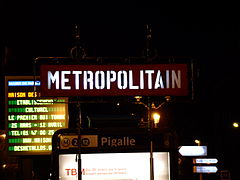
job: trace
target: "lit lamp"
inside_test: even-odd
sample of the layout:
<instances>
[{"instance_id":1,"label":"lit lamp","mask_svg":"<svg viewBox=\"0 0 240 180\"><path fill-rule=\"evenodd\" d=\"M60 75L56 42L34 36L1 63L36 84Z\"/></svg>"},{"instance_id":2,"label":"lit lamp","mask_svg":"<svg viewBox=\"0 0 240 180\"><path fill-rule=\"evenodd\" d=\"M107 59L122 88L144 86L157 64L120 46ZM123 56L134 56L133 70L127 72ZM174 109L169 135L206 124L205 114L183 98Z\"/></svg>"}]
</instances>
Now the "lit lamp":
<instances>
[{"instance_id":1,"label":"lit lamp","mask_svg":"<svg viewBox=\"0 0 240 180\"><path fill-rule=\"evenodd\" d=\"M196 139L195 140L194 142L199 146L200 146L200 140Z\"/></svg>"},{"instance_id":2,"label":"lit lamp","mask_svg":"<svg viewBox=\"0 0 240 180\"><path fill-rule=\"evenodd\" d=\"M238 122L234 122L233 125L234 128L238 128L239 127L239 123Z\"/></svg>"},{"instance_id":3,"label":"lit lamp","mask_svg":"<svg viewBox=\"0 0 240 180\"><path fill-rule=\"evenodd\" d=\"M155 112L152 114L152 116L154 123L154 127L157 128L157 124L158 125L160 121L160 117L161 117L159 113Z\"/></svg>"},{"instance_id":4,"label":"lit lamp","mask_svg":"<svg viewBox=\"0 0 240 180\"><path fill-rule=\"evenodd\" d=\"M199 139L195 139L194 141L199 147L201 145L201 141ZM199 180L202 180L203 178L202 173L200 173L199 176Z\"/></svg>"}]
</instances>

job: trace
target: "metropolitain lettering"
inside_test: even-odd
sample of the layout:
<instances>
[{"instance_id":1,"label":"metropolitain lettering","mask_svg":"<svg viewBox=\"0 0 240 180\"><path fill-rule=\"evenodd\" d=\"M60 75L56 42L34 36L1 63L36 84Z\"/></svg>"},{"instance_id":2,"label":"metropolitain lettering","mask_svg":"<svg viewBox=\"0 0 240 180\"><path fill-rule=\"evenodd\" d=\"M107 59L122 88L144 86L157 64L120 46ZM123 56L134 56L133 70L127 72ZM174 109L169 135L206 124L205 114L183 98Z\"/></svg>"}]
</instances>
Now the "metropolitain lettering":
<instances>
[{"instance_id":1,"label":"metropolitain lettering","mask_svg":"<svg viewBox=\"0 0 240 180\"><path fill-rule=\"evenodd\" d=\"M173 89L182 87L181 76L181 70L163 70L165 71L158 70L154 70L150 69L148 70L139 70L137 73L132 70L124 70L116 71L112 70L102 71L92 71L88 70L84 71L48 71L48 80L47 85L48 89L67 90L77 90L84 89L82 90L105 89L112 89L113 86L115 86L119 89L165 89Z\"/></svg>"}]
</instances>

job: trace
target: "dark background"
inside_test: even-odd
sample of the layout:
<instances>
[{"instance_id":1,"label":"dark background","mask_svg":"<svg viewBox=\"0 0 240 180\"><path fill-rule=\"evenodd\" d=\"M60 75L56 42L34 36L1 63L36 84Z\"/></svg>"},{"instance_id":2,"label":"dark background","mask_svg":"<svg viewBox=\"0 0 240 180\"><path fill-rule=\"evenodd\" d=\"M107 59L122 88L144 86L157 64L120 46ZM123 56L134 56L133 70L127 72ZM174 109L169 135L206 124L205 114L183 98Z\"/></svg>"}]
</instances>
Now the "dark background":
<instances>
[{"instance_id":1,"label":"dark background","mask_svg":"<svg viewBox=\"0 0 240 180\"><path fill-rule=\"evenodd\" d=\"M28 4L23 2L18 3L4 2L1 8L2 17L1 32L1 99L4 99L4 75L33 75L33 59L40 56L69 56L71 48L75 46L75 35L74 26L78 23L80 30L80 40L82 45L86 50L88 56L107 57L111 56L116 57L142 56L146 47L146 23L152 27L152 40L151 49L156 52L159 58L176 59L184 57L190 59L194 59L196 66L195 92L193 100L179 101L174 101L168 105L163 107L163 118L160 122L167 126L177 129L181 145L194 145L194 139L199 138L203 145L208 145L209 156L218 158L218 170L230 170L233 179L239 179L239 145L240 130L232 128L232 122L239 121L239 105L240 95L239 76L240 24L237 14L227 13L221 10L209 12L204 9L197 11L193 8L177 9L167 8L167 12L163 13L164 8L150 3L131 3L127 4L99 3L93 8L90 1L87 5L74 2L70 3L63 2L51 3L36 2ZM100 111L122 114L137 111L135 106L125 104L121 108L109 105L94 108ZM4 103L1 103L1 129L4 129ZM91 114L86 105L85 110Z\"/></svg>"}]
</instances>

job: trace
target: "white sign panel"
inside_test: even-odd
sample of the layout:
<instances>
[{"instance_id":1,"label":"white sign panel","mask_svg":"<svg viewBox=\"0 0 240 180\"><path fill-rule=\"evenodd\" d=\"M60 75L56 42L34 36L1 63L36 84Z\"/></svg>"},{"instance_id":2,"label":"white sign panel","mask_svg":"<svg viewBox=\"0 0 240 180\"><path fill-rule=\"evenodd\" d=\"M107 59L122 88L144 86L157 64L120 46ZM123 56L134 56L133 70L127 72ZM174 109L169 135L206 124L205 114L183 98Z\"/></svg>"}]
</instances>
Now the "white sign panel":
<instances>
[{"instance_id":1,"label":"white sign panel","mask_svg":"<svg viewBox=\"0 0 240 180\"><path fill-rule=\"evenodd\" d=\"M183 156L207 156L207 146L181 146L179 150L179 153Z\"/></svg>"},{"instance_id":2,"label":"white sign panel","mask_svg":"<svg viewBox=\"0 0 240 180\"><path fill-rule=\"evenodd\" d=\"M196 173L216 173L218 169L217 168L216 166L194 166L193 168L193 172Z\"/></svg>"},{"instance_id":3,"label":"white sign panel","mask_svg":"<svg viewBox=\"0 0 240 180\"><path fill-rule=\"evenodd\" d=\"M209 164L215 164L219 161L215 158L195 158L194 160L193 158L193 163L196 164L202 164L200 163Z\"/></svg>"},{"instance_id":4,"label":"white sign panel","mask_svg":"<svg viewBox=\"0 0 240 180\"><path fill-rule=\"evenodd\" d=\"M81 154L82 169L82 180L143 180L150 180L150 163L149 161L150 157L150 153L104 153L100 154ZM76 154L60 154L59 157L59 179L64 180L78 180L78 163L76 160ZM154 164L154 180L170 180L170 167L169 152L153 152Z\"/></svg>"}]
</instances>

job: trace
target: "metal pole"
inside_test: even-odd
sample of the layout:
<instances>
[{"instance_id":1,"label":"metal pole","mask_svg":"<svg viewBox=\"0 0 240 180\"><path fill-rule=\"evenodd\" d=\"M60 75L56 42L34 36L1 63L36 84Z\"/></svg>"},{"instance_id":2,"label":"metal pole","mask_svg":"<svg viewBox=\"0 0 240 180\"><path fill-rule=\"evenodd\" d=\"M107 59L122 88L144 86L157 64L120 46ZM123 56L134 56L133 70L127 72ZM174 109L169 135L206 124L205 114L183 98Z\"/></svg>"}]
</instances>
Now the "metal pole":
<instances>
[{"instance_id":1,"label":"metal pole","mask_svg":"<svg viewBox=\"0 0 240 180\"><path fill-rule=\"evenodd\" d=\"M199 175L199 180L203 180L203 177L201 172ZM198 146L201 146L200 139L198 144L197 142ZM201 164L200 165L201 167Z\"/></svg>"},{"instance_id":2,"label":"metal pole","mask_svg":"<svg viewBox=\"0 0 240 180\"><path fill-rule=\"evenodd\" d=\"M154 162L153 157L153 145L152 132L153 124L151 120L151 112L152 108L150 103L150 99L148 96L148 127L150 131L150 180L154 180L154 169L153 160ZM151 60L149 59L151 55L150 52L150 42L152 37L151 34L151 28L147 23L146 28L146 52L147 62L148 62Z\"/></svg>"},{"instance_id":3,"label":"metal pole","mask_svg":"<svg viewBox=\"0 0 240 180\"><path fill-rule=\"evenodd\" d=\"M151 120L151 106L149 96L148 99L148 126L150 134L150 180L154 180L154 166L153 151L153 140L152 136L153 134L152 132L153 124Z\"/></svg>"},{"instance_id":4,"label":"metal pole","mask_svg":"<svg viewBox=\"0 0 240 180\"><path fill-rule=\"evenodd\" d=\"M202 174L201 172L199 175L199 179L202 180L203 179Z\"/></svg>"},{"instance_id":5,"label":"metal pole","mask_svg":"<svg viewBox=\"0 0 240 180\"><path fill-rule=\"evenodd\" d=\"M154 180L154 169L153 154L153 143L152 138L151 136L150 147L150 180Z\"/></svg>"},{"instance_id":6,"label":"metal pole","mask_svg":"<svg viewBox=\"0 0 240 180\"><path fill-rule=\"evenodd\" d=\"M82 180L82 173L81 158L81 126L82 122L81 111L81 106L80 101L77 105L78 109L79 117L78 134L78 159L77 157L78 163L78 180Z\"/></svg>"}]
</instances>

